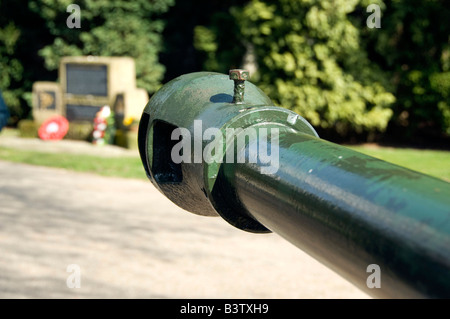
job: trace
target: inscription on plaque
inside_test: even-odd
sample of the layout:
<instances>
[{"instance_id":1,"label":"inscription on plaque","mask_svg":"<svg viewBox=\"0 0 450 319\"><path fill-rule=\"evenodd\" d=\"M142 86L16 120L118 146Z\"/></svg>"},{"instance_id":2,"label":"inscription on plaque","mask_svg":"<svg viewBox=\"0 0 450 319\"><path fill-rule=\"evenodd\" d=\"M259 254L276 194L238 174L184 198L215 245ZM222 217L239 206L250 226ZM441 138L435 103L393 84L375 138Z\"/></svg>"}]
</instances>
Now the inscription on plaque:
<instances>
[{"instance_id":1,"label":"inscription on plaque","mask_svg":"<svg viewBox=\"0 0 450 319\"><path fill-rule=\"evenodd\" d=\"M66 116L67 120L72 121L93 121L97 112L100 110L101 106L76 105L74 104L67 104L66 107Z\"/></svg>"},{"instance_id":2,"label":"inscription on plaque","mask_svg":"<svg viewBox=\"0 0 450 319\"><path fill-rule=\"evenodd\" d=\"M80 64L68 63L66 69L67 93L77 95L90 95L106 97L108 95L107 78L107 65Z\"/></svg>"},{"instance_id":3,"label":"inscription on plaque","mask_svg":"<svg viewBox=\"0 0 450 319\"><path fill-rule=\"evenodd\" d=\"M55 110L56 108L56 93L53 91L40 91L38 94L38 109L41 110Z\"/></svg>"}]
</instances>

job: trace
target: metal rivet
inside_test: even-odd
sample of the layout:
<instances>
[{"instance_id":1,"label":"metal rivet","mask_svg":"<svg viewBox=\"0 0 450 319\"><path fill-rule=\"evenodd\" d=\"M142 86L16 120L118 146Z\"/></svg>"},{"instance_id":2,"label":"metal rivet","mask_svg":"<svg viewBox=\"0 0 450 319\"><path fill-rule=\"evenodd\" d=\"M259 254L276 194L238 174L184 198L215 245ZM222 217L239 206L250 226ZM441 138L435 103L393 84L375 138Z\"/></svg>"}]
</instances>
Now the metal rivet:
<instances>
[{"instance_id":1,"label":"metal rivet","mask_svg":"<svg viewBox=\"0 0 450 319\"><path fill-rule=\"evenodd\" d=\"M241 69L233 69L229 71L229 75L230 79L234 81L234 92L233 99L232 103L238 104L242 104L244 101L245 82L249 77L249 71Z\"/></svg>"}]
</instances>

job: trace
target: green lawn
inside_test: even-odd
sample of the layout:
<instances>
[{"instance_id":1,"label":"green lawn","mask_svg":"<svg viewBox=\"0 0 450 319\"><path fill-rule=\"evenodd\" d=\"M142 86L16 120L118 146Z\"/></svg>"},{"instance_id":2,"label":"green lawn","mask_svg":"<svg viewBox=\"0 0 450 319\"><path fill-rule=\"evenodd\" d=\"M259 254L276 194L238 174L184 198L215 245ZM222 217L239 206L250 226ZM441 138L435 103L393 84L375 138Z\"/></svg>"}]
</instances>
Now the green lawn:
<instances>
[{"instance_id":1,"label":"green lawn","mask_svg":"<svg viewBox=\"0 0 450 319\"><path fill-rule=\"evenodd\" d=\"M16 162L45 166L63 168L81 172L87 172L94 173L106 176L146 179L145 173L140 160L138 157L112 157L108 158L77 154L55 153L47 153L12 149L3 147L0 147L0 159ZM450 181L450 152L443 151L391 148L380 147L378 148L371 148L360 146L350 146L350 148L368 155L433 176Z\"/></svg>"},{"instance_id":2,"label":"green lawn","mask_svg":"<svg viewBox=\"0 0 450 319\"><path fill-rule=\"evenodd\" d=\"M130 178L146 179L145 172L139 157L101 157L77 154L57 153L47 153L31 151L27 151L8 148L0 147L0 159L14 162L25 163L35 165L62 168L82 172L87 172L94 173L105 176L112 176Z\"/></svg>"},{"instance_id":3,"label":"green lawn","mask_svg":"<svg viewBox=\"0 0 450 319\"><path fill-rule=\"evenodd\" d=\"M427 150L403 148L377 147L376 148L360 146L347 146L350 148L365 154L417 171L449 181L450 181L450 151L445 151Z\"/></svg>"}]
</instances>

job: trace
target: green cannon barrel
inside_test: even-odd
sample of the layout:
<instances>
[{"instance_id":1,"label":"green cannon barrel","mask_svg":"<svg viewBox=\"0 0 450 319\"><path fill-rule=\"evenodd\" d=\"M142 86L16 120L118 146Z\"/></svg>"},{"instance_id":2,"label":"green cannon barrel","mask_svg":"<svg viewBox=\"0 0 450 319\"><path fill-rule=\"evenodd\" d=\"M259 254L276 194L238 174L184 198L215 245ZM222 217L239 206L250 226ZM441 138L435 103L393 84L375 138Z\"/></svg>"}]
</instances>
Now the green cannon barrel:
<instances>
[{"instance_id":1,"label":"green cannon barrel","mask_svg":"<svg viewBox=\"0 0 450 319\"><path fill-rule=\"evenodd\" d=\"M199 215L220 216L236 228L257 233L275 232L335 271L370 295L387 298L450 298L450 184L445 182L371 157L321 139L308 122L294 112L275 106L265 94L250 82L243 82L248 74L241 75L238 71L229 75L203 72L184 75L168 83L152 97L143 112L139 130L139 150L144 167L151 182L166 196L183 209ZM372 270L379 273L377 286L372 285Z\"/></svg>"}]
</instances>

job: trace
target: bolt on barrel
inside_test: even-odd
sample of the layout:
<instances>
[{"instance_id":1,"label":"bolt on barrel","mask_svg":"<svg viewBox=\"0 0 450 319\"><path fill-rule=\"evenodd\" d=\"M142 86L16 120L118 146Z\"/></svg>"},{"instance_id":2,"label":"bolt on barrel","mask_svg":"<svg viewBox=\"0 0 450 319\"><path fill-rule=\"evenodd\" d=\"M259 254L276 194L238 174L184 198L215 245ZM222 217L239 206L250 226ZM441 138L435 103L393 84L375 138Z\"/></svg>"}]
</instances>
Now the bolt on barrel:
<instances>
[{"instance_id":1,"label":"bolt on barrel","mask_svg":"<svg viewBox=\"0 0 450 319\"><path fill-rule=\"evenodd\" d=\"M229 71L229 75L230 79L234 81L234 94L232 103L238 104L242 104L244 101L245 82L249 77L249 71L241 69L233 69Z\"/></svg>"}]
</instances>

